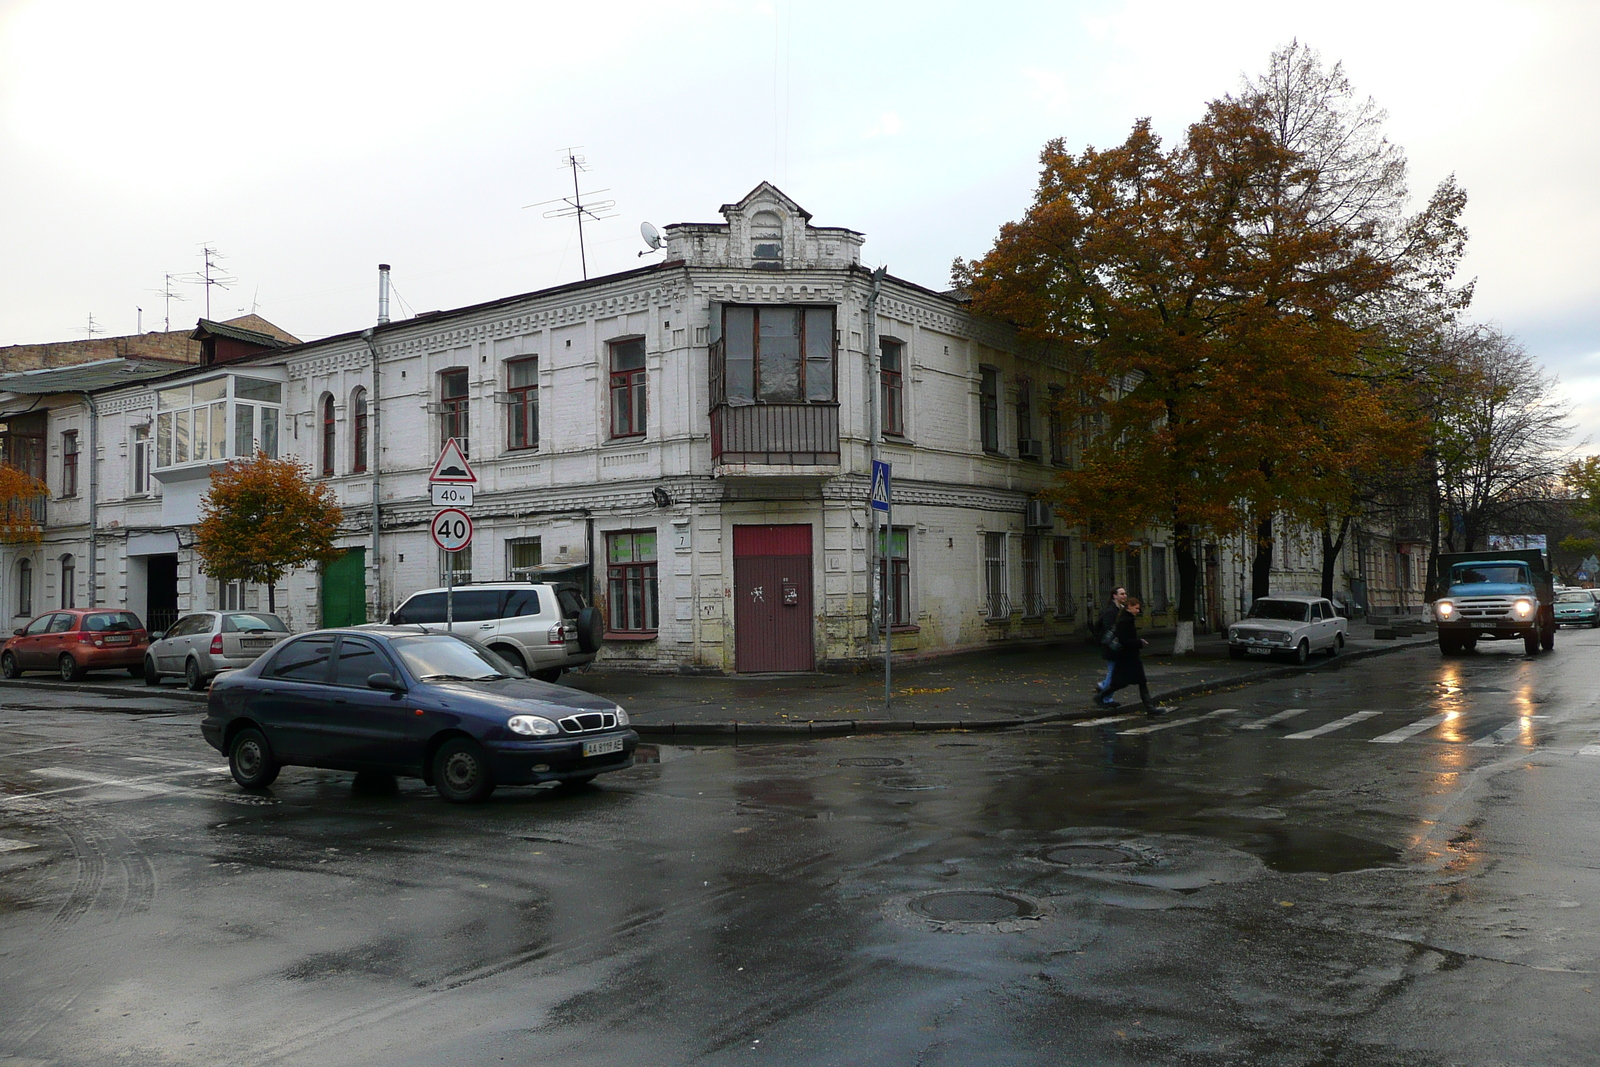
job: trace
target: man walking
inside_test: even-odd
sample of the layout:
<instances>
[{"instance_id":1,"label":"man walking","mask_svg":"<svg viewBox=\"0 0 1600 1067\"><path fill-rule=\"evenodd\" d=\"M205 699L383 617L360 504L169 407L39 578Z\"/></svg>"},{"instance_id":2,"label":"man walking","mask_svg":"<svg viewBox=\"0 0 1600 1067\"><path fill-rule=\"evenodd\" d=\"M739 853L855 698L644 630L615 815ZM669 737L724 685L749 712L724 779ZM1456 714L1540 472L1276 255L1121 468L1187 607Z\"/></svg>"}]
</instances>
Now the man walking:
<instances>
[{"instance_id":1,"label":"man walking","mask_svg":"<svg viewBox=\"0 0 1600 1067\"><path fill-rule=\"evenodd\" d=\"M1109 604L1099 616L1095 632L1102 656L1108 662L1105 678L1095 685L1097 701L1104 701L1108 695L1114 664L1115 654L1109 649L1109 644L1115 632L1118 617L1127 600L1127 590L1119 585L1114 591Z\"/></svg>"}]
</instances>

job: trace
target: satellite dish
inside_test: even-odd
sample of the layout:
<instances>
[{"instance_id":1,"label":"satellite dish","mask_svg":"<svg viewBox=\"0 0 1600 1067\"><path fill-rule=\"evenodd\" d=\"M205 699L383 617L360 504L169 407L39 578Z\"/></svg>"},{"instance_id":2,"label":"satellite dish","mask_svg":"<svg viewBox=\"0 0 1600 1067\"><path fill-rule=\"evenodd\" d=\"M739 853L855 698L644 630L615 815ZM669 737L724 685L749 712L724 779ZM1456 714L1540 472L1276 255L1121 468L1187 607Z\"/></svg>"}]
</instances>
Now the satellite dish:
<instances>
[{"instance_id":1,"label":"satellite dish","mask_svg":"<svg viewBox=\"0 0 1600 1067\"><path fill-rule=\"evenodd\" d=\"M661 249L662 240L659 232L655 226L645 220L640 227L641 235L648 246L653 250Z\"/></svg>"}]
</instances>

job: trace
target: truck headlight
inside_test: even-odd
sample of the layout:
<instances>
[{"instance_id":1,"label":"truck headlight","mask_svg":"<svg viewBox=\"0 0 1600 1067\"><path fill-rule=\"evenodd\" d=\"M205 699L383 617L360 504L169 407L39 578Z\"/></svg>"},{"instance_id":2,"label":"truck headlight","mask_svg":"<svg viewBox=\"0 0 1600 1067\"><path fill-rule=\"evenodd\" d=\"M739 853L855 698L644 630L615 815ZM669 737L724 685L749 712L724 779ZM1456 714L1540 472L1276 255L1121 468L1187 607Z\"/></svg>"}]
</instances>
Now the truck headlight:
<instances>
[{"instance_id":1,"label":"truck headlight","mask_svg":"<svg viewBox=\"0 0 1600 1067\"><path fill-rule=\"evenodd\" d=\"M1514 604L1514 610L1518 616L1525 618L1530 617L1534 610L1534 605L1530 600L1524 599L1519 599Z\"/></svg>"},{"instance_id":2,"label":"truck headlight","mask_svg":"<svg viewBox=\"0 0 1600 1067\"><path fill-rule=\"evenodd\" d=\"M507 726L512 732L526 736L553 736L559 733L559 728L553 721L539 716L529 715L516 715L507 720Z\"/></svg>"},{"instance_id":3,"label":"truck headlight","mask_svg":"<svg viewBox=\"0 0 1600 1067\"><path fill-rule=\"evenodd\" d=\"M1455 614L1455 607L1452 602L1445 600L1441 600L1435 603L1435 610L1440 618L1446 620L1450 619Z\"/></svg>"}]
</instances>

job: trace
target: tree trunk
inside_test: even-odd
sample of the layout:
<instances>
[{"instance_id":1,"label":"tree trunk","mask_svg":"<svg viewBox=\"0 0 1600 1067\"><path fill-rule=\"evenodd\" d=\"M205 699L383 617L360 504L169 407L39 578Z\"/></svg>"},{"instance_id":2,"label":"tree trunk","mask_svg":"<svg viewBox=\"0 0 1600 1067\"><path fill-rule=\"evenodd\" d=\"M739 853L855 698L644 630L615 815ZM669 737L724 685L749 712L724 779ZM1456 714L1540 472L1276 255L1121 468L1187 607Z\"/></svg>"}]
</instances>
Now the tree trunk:
<instances>
[{"instance_id":1,"label":"tree trunk","mask_svg":"<svg viewBox=\"0 0 1600 1067\"><path fill-rule=\"evenodd\" d=\"M1194 555L1194 547L1191 528L1186 524L1174 523L1173 528L1174 549L1178 575L1178 603L1174 655L1184 655L1194 650L1194 621L1196 612L1198 567Z\"/></svg>"},{"instance_id":2,"label":"tree trunk","mask_svg":"<svg viewBox=\"0 0 1600 1067\"><path fill-rule=\"evenodd\" d=\"M1270 596L1270 573L1273 561L1274 545L1273 515L1269 512L1258 519L1255 529L1255 553L1252 561L1251 574L1251 595L1252 603L1255 599Z\"/></svg>"},{"instance_id":3,"label":"tree trunk","mask_svg":"<svg viewBox=\"0 0 1600 1067\"><path fill-rule=\"evenodd\" d=\"M1342 516L1339 524L1337 537L1332 535L1324 522L1321 532L1322 546L1321 595L1331 601L1334 593L1334 582L1338 556L1342 550L1351 523L1350 516Z\"/></svg>"},{"instance_id":4,"label":"tree trunk","mask_svg":"<svg viewBox=\"0 0 1600 1067\"><path fill-rule=\"evenodd\" d=\"M1425 596L1431 602L1436 588L1438 575L1437 558L1441 550L1440 535L1440 518L1441 498L1437 457L1430 448L1427 455L1428 475L1429 535L1430 539L1429 548L1428 577Z\"/></svg>"}]
</instances>

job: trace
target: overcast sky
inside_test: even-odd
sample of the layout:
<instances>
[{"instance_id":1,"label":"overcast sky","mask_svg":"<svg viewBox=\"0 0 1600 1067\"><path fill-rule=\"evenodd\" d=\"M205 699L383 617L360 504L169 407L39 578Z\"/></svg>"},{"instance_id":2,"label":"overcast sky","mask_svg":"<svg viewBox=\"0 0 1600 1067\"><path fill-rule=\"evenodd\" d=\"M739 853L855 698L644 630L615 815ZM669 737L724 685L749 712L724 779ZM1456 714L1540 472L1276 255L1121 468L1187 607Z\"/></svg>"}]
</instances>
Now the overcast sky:
<instances>
[{"instance_id":1,"label":"overcast sky","mask_svg":"<svg viewBox=\"0 0 1600 1067\"><path fill-rule=\"evenodd\" d=\"M163 276L194 274L209 243L234 283L211 294L214 319L253 310L305 340L365 326L375 317L377 262L393 263L398 314L455 307L579 279L575 227L526 206L571 192L560 160L572 145L589 161L582 185L616 201L616 216L588 227L590 276L640 266L639 222L718 221L717 208L770 179L825 224L865 231L865 261L932 288L946 286L952 257L982 255L1001 224L1022 214L1035 182L1039 148L1056 135L1075 148L1116 144L1142 115L1170 140L1293 37L1317 49L1389 112L1388 134L1407 151L1416 198L1453 172L1469 194L1470 251L1463 274L1479 279L1473 317L1507 328L1561 378L1586 434L1600 440L1600 2L1531 2L1064 0L1046 3L828 2L717 0L562 3L163 3L0 0L0 345L83 338L92 320L109 335L163 327ZM178 284L172 326L191 326L205 310L200 287Z\"/></svg>"}]
</instances>

